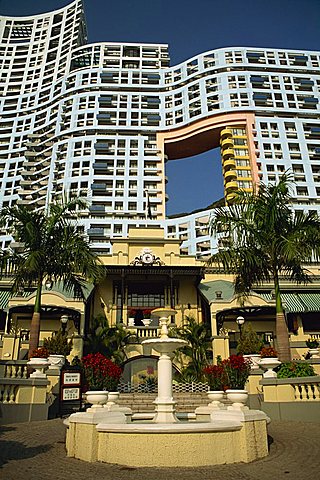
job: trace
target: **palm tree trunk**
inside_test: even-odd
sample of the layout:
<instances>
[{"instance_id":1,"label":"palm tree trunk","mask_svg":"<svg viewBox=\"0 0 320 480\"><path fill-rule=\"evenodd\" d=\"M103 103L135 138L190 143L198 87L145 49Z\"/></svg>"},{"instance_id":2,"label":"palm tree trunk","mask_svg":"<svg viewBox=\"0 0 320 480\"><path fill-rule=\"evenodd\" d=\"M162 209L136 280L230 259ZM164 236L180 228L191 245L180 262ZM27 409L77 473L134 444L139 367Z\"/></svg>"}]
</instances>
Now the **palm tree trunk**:
<instances>
[{"instance_id":1,"label":"palm tree trunk","mask_svg":"<svg viewBox=\"0 0 320 480\"><path fill-rule=\"evenodd\" d=\"M290 362L291 358L289 338L289 334L286 322L280 294L279 281L277 273L275 273L274 278L275 291L276 307L276 347L280 361L285 362Z\"/></svg>"},{"instance_id":2,"label":"palm tree trunk","mask_svg":"<svg viewBox=\"0 0 320 480\"><path fill-rule=\"evenodd\" d=\"M29 345L28 358L30 358L33 351L37 348L39 343L40 329L40 318L41 304L42 282L42 277L38 279L38 283L35 302L34 309L31 321L30 330L30 336Z\"/></svg>"}]
</instances>

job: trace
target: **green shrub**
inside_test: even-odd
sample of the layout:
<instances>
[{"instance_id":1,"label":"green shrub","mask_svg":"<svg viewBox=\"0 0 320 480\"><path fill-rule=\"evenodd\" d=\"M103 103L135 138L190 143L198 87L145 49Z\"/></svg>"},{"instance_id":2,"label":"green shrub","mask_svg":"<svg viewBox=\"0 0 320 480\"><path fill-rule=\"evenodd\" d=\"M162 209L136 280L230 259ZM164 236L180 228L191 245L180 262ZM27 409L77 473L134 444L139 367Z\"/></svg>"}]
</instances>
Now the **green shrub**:
<instances>
[{"instance_id":1,"label":"green shrub","mask_svg":"<svg viewBox=\"0 0 320 480\"><path fill-rule=\"evenodd\" d=\"M67 338L67 334L63 335L61 331L60 330L57 334L53 334L50 338L45 338L43 341L43 345L48 351L49 355L53 354L57 355L61 355L68 356L70 353L72 349L72 340Z\"/></svg>"},{"instance_id":2,"label":"green shrub","mask_svg":"<svg viewBox=\"0 0 320 480\"><path fill-rule=\"evenodd\" d=\"M253 329L251 323L249 323L242 329L242 333L240 338L238 342L237 349L238 353L243 355L254 354L259 354L261 350L264 345L262 341L257 334Z\"/></svg>"},{"instance_id":3,"label":"green shrub","mask_svg":"<svg viewBox=\"0 0 320 480\"><path fill-rule=\"evenodd\" d=\"M290 362L288 363L283 363L279 368L277 372L277 377L280 378L289 378L302 377L315 376L316 374L313 367L309 364L305 363Z\"/></svg>"}]
</instances>

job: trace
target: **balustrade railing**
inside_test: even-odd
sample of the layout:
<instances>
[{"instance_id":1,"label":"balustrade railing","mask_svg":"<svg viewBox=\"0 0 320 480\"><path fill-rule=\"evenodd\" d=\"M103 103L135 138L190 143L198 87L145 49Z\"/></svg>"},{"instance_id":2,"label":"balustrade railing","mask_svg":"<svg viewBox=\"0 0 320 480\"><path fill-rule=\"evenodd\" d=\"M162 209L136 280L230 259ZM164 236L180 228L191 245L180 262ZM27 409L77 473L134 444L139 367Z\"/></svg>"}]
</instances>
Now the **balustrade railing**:
<instances>
[{"instance_id":1,"label":"balustrade railing","mask_svg":"<svg viewBox=\"0 0 320 480\"><path fill-rule=\"evenodd\" d=\"M16 403L16 399L18 390L19 389L19 385L13 384L3 384L0 379L0 402L3 403Z\"/></svg>"},{"instance_id":2,"label":"balustrade railing","mask_svg":"<svg viewBox=\"0 0 320 480\"><path fill-rule=\"evenodd\" d=\"M139 339L151 338L155 338L159 336L160 328L159 326L147 326L149 327L141 326L133 326L135 327L130 327L130 330L135 330L136 334Z\"/></svg>"},{"instance_id":3,"label":"balustrade railing","mask_svg":"<svg viewBox=\"0 0 320 480\"><path fill-rule=\"evenodd\" d=\"M20 378L26 379L27 377L27 361L25 360L11 360L7 361L3 360L0 360L0 378L22 379Z\"/></svg>"},{"instance_id":4,"label":"balustrade railing","mask_svg":"<svg viewBox=\"0 0 320 480\"><path fill-rule=\"evenodd\" d=\"M294 393L296 402L297 401L320 401L320 383L318 382L316 383L304 383L292 385L292 388L294 388Z\"/></svg>"}]
</instances>

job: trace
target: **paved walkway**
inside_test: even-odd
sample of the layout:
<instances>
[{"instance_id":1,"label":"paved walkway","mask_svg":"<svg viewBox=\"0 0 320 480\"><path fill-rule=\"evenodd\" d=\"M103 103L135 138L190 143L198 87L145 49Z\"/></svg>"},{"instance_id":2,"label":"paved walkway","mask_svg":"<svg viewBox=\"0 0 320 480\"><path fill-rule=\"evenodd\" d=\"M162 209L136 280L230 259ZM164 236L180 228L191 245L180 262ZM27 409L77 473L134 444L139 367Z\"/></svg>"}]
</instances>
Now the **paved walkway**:
<instances>
[{"instance_id":1,"label":"paved walkway","mask_svg":"<svg viewBox=\"0 0 320 480\"><path fill-rule=\"evenodd\" d=\"M152 468L133 468L99 463L91 464L71 458L67 458L64 445L65 433L65 428L60 418L48 421L16 424L0 427L0 478L7 480L177 480L268 480L272 479L283 480L314 480L320 478L320 424L293 422L273 422L269 427L269 432L272 437L269 456L264 459L248 464L238 464L217 466L213 467L160 469Z\"/></svg>"}]
</instances>

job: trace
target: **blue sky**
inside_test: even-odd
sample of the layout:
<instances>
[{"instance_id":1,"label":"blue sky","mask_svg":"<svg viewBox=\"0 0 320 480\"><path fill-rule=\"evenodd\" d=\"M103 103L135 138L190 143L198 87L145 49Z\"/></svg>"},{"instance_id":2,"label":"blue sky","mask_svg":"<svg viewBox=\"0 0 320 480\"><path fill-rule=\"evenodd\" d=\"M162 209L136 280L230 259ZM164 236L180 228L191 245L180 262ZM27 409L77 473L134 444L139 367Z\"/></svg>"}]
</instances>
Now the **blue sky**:
<instances>
[{"instance_id":1,"label":"blue sky","mask_svg":"<svg viewBox=\"0 0 320 480\"><path fill-rule=\"evenodd\" d=\"M116 2L108 0L85 0L85 4L89 42L104 41L169 43L171 64L176 64L204 51L227 46L250 46L313 50L320 50L320 0L230 0L226 1L210 0L120 0ZM216 151L206 153L196 158L168 163L167 174L169 178L168 191L170 199L167 205L168 213L185 212L204 207L223 195L222 180L219 155ZM0 0L0 14L17 16L28 15L50 11L70 3L66 0Z\"/></svg>"}]
</instances>

